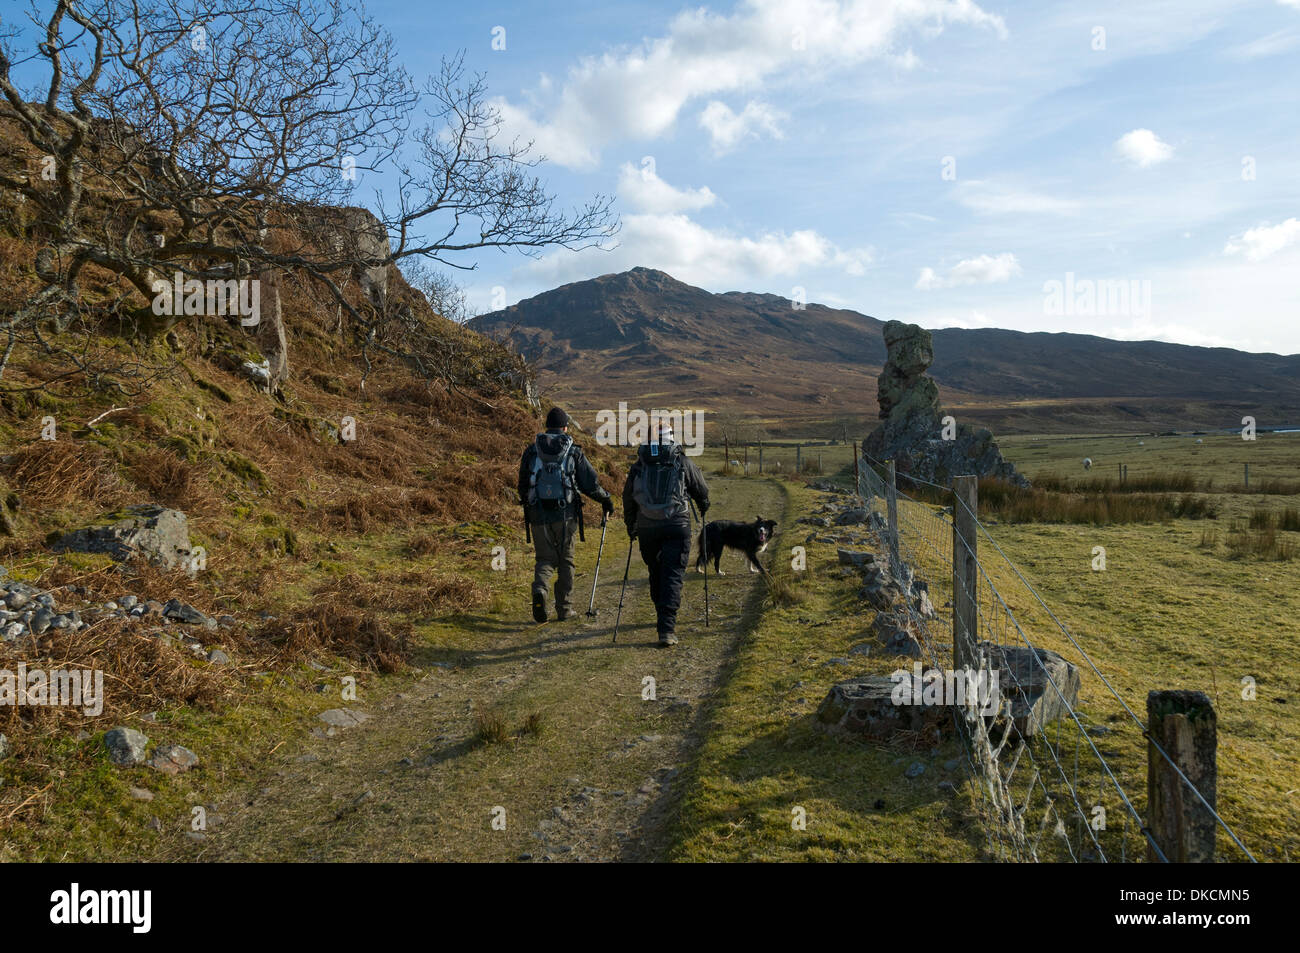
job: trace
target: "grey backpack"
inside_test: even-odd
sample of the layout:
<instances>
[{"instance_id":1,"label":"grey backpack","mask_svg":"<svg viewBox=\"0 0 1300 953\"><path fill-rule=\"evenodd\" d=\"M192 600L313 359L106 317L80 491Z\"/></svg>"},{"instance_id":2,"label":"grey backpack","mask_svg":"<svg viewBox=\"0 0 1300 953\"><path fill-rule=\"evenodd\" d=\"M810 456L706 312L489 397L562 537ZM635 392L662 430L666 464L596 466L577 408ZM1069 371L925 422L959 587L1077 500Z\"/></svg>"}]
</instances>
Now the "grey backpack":
<instances>
[{"instance_id":1,"label":"grey backpack","mask_svg":"<svg viewBox=\"0 0 1300 953\"><path fill-rule=\"evenodd\" d=\"M639 510L647 519L663 521L686 519L689 509L686 493L685 466L682 452L672 452L671 445L663 446L656 443L642 448L640 455L641 468L633 484L633 496L637 503Z\"/></svg>"},{"instance_id":2,"label":"grey backpack","mask_svg":"<svg viewBox=\"0 0 1300 953\"><path fill-rule=\"evenodd\" d=\"M545 509L558 509L572 504L574 497L574 467L572 454L573 440L566 434L555 441L559 446L558 452L552 453L543 448L543 437L554 437L545 433L539 436L535 445L536 452L531 473L528 501L530 505L539 505Z\"/></svg>"}]
</instances>

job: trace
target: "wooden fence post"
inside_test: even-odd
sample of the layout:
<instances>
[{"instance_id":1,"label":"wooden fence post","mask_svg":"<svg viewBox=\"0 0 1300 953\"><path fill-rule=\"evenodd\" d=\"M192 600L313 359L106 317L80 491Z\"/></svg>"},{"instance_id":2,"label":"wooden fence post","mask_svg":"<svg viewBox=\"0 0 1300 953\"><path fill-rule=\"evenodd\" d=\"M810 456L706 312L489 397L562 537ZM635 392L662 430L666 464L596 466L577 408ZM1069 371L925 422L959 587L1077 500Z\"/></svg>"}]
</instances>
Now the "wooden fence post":
<instances>
[{"instance_id":1,"label":"wooden fence post","mask_svg":"<svg viewBox=\"0 0 1300 953\"><path fill-rule=\"evenodd\" d=\"M802 472L802 449L801 445L796 445L796 464L795 471L797 475Z\"/></svg>"},{"instance_id":2,"label":"wooden fence post","mask_svg":"<svg viewBox=\"0 0 1300 953\"><path fill-rule=\"evenodd\" d=\"M762 441L759 441L758 446L758 467L760 475L764 473L763 452L763 446Z\"/></svg>"},{"instance_id":3,"label":"wooden fence post","mask_svg":"<svg viewBox=\"0 0 1300 953\"><path fill-rule=\"evenodd\" d=\"M1249 462L1243 464L1244 470L1244 485L1247 490L1249 487Z\"/></svg>"},{"instance_id":4,"label":"wooden fence post","mask_svg":"<svg viewBox=\"0 0 1300 953\"><path fill-rule=\"evenodd\" d=\"M819 451L817 459L817 472L819 475L823 473L823 455Z\"/></svg>"},{"instance_id":5,"label":"wooden fence post","mask_svg":"<svg viewBox=\"0 0 1300 953\"><path fill-rule=\"evenodd\" d=\"M724 472L730 472L730 463L729 440L728 438L724 436Z\"/></svg>"},{"instance_id":6,"label":"wooden fence post","mask_svg":"<svg viewBox=\"0 0 1300 953\"><path fill-rule=\"evenodd\" d=\"M1211 700L1205 692L1186 690L1150 691L1147 701L1148 729L1148 826L1152 838L1168 861L1174 863L1208 863L1214 861L1217 822L1212 811L1217 802L1217 719ZM1202 795L1206 804L1192 792L1171 766L1170 759ZM1159 857L1148 843L1147 862L1159 862ZM1157 743L1168 757L1169 761L1156 749Z\"/></svg>"},{"instance_id":7,"label":"wooden fence post","mask_svg":"<svg viewBox=\"0 0 1300 953\"><path fill-rule=\"evenodd\" d=\"M855 493L861 495L860 479L859 472L859 457L857 443L855 439L852 444L853 450L853 468L855 487Z\"/></svg>"},{"instance_id":8,"label":"wooden fence post","mask_svg":"<svg viewBox=\"0 0 1300 953\"><path fill-rule=\"evenodd\" d=\"M978 633L978 614L977 591L978 581L976 517L978 510L978 478L974 476L956 476L953 481L954 502L953 507L953 668L958 671L974 664L973 652Z\"/></svg>"},{"instance_id":9,"label":"wooden fence post","mask_svg":"<svg viewBox=\"0 0 1300 953\"><path fill-rule=\"evenodd\" d=\"M748 475L749 460L748 457L748 443L746 443L744 449L744 472L747 477Z\"/></svg>"},{"instance_id":10,"label":"wooden fence post","mask_svg":"<svg viewBox=\"0 0 1300 953\"><path fill-rule=\"evenodd\" d=\"M890 558L890 573L898 581L900 576L899 533L897 511L896 468L893 459L886 461L887 475L886 495L887 509L887 518Z\"/></svg>"}]
</instances>

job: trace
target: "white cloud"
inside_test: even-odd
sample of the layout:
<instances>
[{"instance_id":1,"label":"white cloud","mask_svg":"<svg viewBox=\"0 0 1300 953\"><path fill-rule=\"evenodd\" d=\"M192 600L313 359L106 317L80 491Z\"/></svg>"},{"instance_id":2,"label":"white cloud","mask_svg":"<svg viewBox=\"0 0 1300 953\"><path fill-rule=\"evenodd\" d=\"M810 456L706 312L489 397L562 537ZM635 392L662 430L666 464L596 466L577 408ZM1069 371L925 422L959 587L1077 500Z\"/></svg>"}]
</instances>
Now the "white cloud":
<instances>
[{"instance_id":1,"label":"white cloud","mask_svg":"<svg viewBox=\"0 0 1300 953\"><path fill-rule=\"evenodd\" d=\"M1173 155L1173 148L1148 129L1142 128L1130 131L1116 141L1115 148L1123 158L1141 168L1145 168L1167 160Z\"/></svg>"},{"instance_id":2,"label":"white cloud","mask_svg":"<svg viewBox=\"0 0 1300 953\"><path fill-rule=\"evenodd\" d=\"M787 114L780 112L769 105L758 101L750 101L738 115L722 101L712 100L699 115L699 124L710 134L713 150L717 155L731 150L744 139L760 138L764 134L776 139L785 138L779 123L788 118Z\"/></svg>"},{"instance_id":3,"label":"white cloud","mask_svg":"<svg viewBox=\"0 0 1300 953\"><path fill-rule=\"evenodd\" d=\"M1148 320L1137 320L1128 325L1113 327L1103 332L1103 336L1122 341L1156 341L1206 347L1240 348L1243 344L1240 340L1202 331L1190 325L1173 323L1158 323Z\"/></svg>"},{"instance_id":4,"label":"white cloud","mask_svg":"<svg viewBox=\"0 0 1300 953\"><path fill-rule=\"evenodd\" d=\"M1079 210L1080 202L1046 194L1000 186L984 180L969 180L960 184L957 193L957 198L960 203L973 210L985 214L1070 214Z\"/></svg>"},{"instance_id":5,"label":"white cloud","mask_svg":"<svg viewBox=\"0 0 1300 953\"><path fill-rule=\"evenodd\" d=\"M526 93L527 107L496 99L508 133L535 141L539 152L565 167L593 169L604 145L625 139L651 140L669 131L688 102L733 91L759 89L767 78L814 68L838 68L893 56L900 38L911 31L932 38L952 23L988 28L1005 38L1006 28L1001 17L986 12L971 0L743 0L732 15L719 15L701 7L685 10L672 19L665 34L630 47L580 59L561 84L545 80Z\"/></svg>"},{"instance_id":6,"label":"white cloud","mask_svg":"<svg viewBox=\"0 0 1300 953\"><path fill-rule=\"evenodd\" d=\"M835 269L846 275L860 276L873 259L872 248L844 249L813 230L805 229L789 232L768 232L755 237L738 236L722 231L709 229L681 214L629 214L624 217L618 246L609 250L591 248L576 253L558 250L525 265L520 270L530 279L555 284L642 266L663 270L682 281L706 287L750 287L761 278L797 276L814 269Z\"/></svg>"},{"instance_id":7,"label":"white cloud","mask_svg":"<svg viewBox=\"0 0 1300 953\"><path fill-rule=\"evenodd\" d=\"M1262 225L1248 230L1228 241L1224 249L1224 255L1243 255L1251 261L1258 261L1268 257L1296 242L1300 237L1300 219L1292 217L1275 226Z\"/></svg>"},{"instance_id":8,"label":"white cloud","mask_svg":"<svg viewBox=\"0 0 1300 953\"><path fill-rule=\"evenodd\" d=\"M1226 52L1228 56L1237 59L1253 59L1277 55L1288 51L1300 44L1300 32L1293 28L1277 31L1249 42L1230 47ZM1300 0L1293 0L1295 6L1300 10Z\"/></svg>"},{"instance_id":9,"label":"white cloud","mask_svg":"<svg viewBox=\"0 0 1300 953\"><path fill-rule=\"evenodd\" d=\"M919 290L930 290L967 285L1005 282L1022 273L1015 255L1011 253L1003 253L995 256L985 255L963 260L949 270L946 276L939 276L934 269L926 267L922 269L914 287Z\"/></svg>"},{"instance_id":10,"label":"white cloud","mask_svg":"<svg viewBox=\"0 0 1300 953\"><path fill-rule=\"evenodd\" d=\"M707 186L696 189L679 189L672 186L659 177L653 168L645 165L638 168L626 162L620 169L617 191L620 198L638 211L659 214L666 214L700 209L715 204L717 197Z\"/></svg>"}]
</instances>

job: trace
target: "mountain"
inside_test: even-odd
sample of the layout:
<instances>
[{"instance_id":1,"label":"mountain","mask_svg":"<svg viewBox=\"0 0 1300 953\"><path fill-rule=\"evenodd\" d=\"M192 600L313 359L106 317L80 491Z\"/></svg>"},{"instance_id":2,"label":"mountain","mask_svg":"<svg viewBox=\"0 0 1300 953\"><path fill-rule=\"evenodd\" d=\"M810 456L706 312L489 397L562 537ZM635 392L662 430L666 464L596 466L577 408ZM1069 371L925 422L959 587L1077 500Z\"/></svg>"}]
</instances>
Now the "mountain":
<instances>
[{"instance_id":1,"label":"mountain","mask_svg":"<svg viewBox=\"0 0 1300 953\"><path fill-rule=\"evenodd\" d=\"M543 391L556 401L585 413L627 401L631 407L689 406L764 420L769 430L807 433L814 424L843 416L876 419L876 377L885 358L879 318L811 303L797 311L785 296L741 292L711 293L652 269L638 268L568 284L472 320L469 327L508 342L536 366ZM945 407L962 417L1002 429L1042 432L1232 428L1248 413L1264 427L1300 421L1300 357L1144 341L1118 341L1091 335L987 329L941 329L933 332L935 360L932 369Z\"/></svg>"}]
</instances>

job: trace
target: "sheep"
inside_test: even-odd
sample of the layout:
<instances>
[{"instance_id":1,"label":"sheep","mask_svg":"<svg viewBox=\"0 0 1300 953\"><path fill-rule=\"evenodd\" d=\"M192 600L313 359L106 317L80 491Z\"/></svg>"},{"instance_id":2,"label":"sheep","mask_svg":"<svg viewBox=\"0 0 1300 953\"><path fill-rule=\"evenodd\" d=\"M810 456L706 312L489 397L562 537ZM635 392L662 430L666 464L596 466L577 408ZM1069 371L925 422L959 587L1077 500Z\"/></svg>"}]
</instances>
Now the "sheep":
<instances>
[{"instance_id":1,"label":"sheep","mask_svg":"<svg viewBox=\"0 0 1300 953\"><path fill-rule=\"evenodd\" d=\"M1091 458L1084 458L1082 462L1083 468L1086 470L1091 470L1092 462Z\"/></svg>"}]
</instances>

